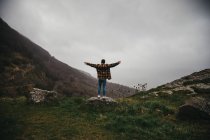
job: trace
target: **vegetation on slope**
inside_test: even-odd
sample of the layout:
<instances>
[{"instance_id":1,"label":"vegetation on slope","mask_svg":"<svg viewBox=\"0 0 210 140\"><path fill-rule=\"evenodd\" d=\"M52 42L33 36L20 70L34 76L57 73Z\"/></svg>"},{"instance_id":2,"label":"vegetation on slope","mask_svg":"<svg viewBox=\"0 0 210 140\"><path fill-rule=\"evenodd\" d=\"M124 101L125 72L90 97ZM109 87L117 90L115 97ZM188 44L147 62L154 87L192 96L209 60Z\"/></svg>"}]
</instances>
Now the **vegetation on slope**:
<instances>
[{"instance_id":1,"label":"vegetation on slope","mask_svg":"<svg viewBox=\"0 0 210 140\"><path fill-rule=\"evenodd\" d=\"M145 98L141 97L147 95L147 92L141 92L138 94L129 98L124 98L118 99L119 104L116 106L95 106L86 104L86 98L82 97L77 97L65 98L57 103L49 104L42 104L38 105L28 104L25 97L20 97L16 99L6 98L0 98L0 138L3 139L67 139L141 139L165 139L170 140L181 139L186 140L200 139L204 140L210 138L210 126L208 121L182 121L176 118L177 109L184 101L187 97L185 91L181 91L169 96L164 95L156 97L152 96Z\"/></svg>"}]
</instances>

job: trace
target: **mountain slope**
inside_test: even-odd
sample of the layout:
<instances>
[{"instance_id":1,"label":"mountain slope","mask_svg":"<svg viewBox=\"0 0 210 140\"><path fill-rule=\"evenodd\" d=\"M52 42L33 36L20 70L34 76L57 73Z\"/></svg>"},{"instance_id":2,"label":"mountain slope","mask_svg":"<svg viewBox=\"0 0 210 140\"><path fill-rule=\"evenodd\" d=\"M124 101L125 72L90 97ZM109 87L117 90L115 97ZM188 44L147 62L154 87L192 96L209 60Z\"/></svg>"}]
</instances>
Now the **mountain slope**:
<instances>
[{"instance_id":1,"label":"mountain slope","mask_svg":"<svg viewBox=\"0 0 210 140\"><path fill-rule=\"evenodd\" d=\"M158 87L154 89L149 90L154 92L149 93L151 94L155 94L159 92L165 92L163 93L173 94L174 92L181 91L185 91L189 93L187 94L194 94L208 93L206 94L210 93L210 69L206 69L201 71L193 73L187 76L185 76L181 78L166 84Z\"/></svg>"},{"instance_id":2,"label":"mountain slope","mask_svg":"<svg viewBox=\"0 0 210 140\"><path fill-rule=\"evenodd\" d=\"M178 117L179 107L183 105L185 101L193 97L201 97L210 98L209 78L210 73L209 69L207 69L182 78L162 86L148 91L140 92L130 97L117 99L118 105L106 104L87 104L87 98L79 97L64 98L57 103L36 105L32 104L27 104L27 99L24 97L20 97L15 99L7 98L0 98L0 138L3 139L77 139L75 140L88 139L114 140L118 139L127 140L133 139L150 140L162 139L160 140L209 140L210 136L210 120L204 119L203 117L191 120L191 119L184 120ZM192 92L184 88L191 85L191 86L196 85L205 90L196 91ZM199 85L206 85L207 89ZM198 116L200 115L198 111Z\"/></svg>"},{"instance_id":3,"label":"mountain slope","mask_svg":"<svg viewBox=\"0 0 210 140\"><path fill-rule=\"evenodd\" d=\"M70 96L75 95L92 96L96 94L97 84L97 80L89 75L81 71L67 65L68 64L63 63L52 56L48 52L25 37L20 34L16 31L8 26L1 18L0 20L0 80L1 78L0 85L1 95L6 95L15 96L21 94L26 94L31 88L36 87L49 90L55 90L63 94ZM129 95L130 88L124 86L108 83L108 95L114 97L118 97L124 95ZM121 92L118 91L119 87L123 89Z\"/></svg>"}]
</instances>

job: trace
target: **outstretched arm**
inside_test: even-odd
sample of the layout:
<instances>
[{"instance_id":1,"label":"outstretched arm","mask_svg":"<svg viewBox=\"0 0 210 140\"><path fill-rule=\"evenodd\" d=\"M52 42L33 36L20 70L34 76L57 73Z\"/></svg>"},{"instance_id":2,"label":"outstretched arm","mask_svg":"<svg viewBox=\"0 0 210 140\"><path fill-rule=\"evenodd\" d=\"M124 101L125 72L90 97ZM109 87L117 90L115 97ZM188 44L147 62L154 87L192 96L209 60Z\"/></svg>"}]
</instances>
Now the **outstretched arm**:
<instances>
[{"instance_id":1,"label":"outstretched arm","mask_svg":"<svg viewBox=\"0 0 210 140\"><path fill-rule=\"evenodd\" d=\"M96 64L88 63L89 62L84 62L85 64L90 66L96 68Z\"/></svg>"},{"instance_id":2,"label":"outstretched arm","mask_svg":"<svg viewBox=\"0 0 210 140\"><path fill-rule=\"evenodd\" d=\"M110 64L109 63L109 67L114 67L120 64L121 62L122 61L118 61L118 62Z\"/></svg>"}]
</instances>

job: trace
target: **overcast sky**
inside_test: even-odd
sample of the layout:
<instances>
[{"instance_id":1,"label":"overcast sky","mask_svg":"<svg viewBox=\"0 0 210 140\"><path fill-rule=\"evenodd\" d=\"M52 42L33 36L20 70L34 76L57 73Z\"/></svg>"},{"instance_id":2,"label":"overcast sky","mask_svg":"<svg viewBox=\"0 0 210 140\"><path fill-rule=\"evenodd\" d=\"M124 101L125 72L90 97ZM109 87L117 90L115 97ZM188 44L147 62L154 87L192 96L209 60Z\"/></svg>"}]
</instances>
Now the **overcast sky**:
<instances>
[{"instance_id":1,"label":"overcast sky","mask_svg":"<svg viewBox=\"0 0 210 140\"><path fill-rule=\"evenodd\" d=\"M206 68L210 68L210 19L209 2L204 0L0 0L0 16L12 27L48 51L53 56L71 66L85 71L96 77L96 70L83 64L84 61L95 63L100 63L102 58L106 59L107 63L111 63L119 60L123 61L120 65L112 69L112 78L111 82L115 82L123 85L132 86L139 83L148 83L149 88L170 82L181 77Z\"/></svg>"}]
</instances>

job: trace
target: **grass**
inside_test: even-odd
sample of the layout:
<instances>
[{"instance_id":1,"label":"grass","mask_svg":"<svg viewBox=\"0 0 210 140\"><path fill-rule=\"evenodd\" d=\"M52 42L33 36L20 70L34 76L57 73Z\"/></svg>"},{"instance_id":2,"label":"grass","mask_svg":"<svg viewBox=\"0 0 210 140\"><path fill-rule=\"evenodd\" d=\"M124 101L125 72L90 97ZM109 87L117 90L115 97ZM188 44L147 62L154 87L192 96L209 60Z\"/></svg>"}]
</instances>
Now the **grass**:
<instances>
[{"instance_id":1,"label":"grass","mask_svg":"<svg viewBox=\"0 0 210 140\"><path fill-rule=\"evenodd\" d=\"M144 99L139 97L146 95L146 93L127 98L118 99L118 106L94 106L86 104L86 98L82 97L73 97L65 98L57 103L51 104L39 104L41 105L28 104L25 97L20 97L16 99L6 98L0 98L0 139L4 140L13 139L29 139L40 140L45 139L64 140L75 139L77 140L86 139L141 139L145 140L162 139L168 140L189 139L189 140L200 139L204 140L209 138L210 131L209 122L196 121L192 122L181 121L176 118L177 107L183 102L183 98L187 98L186 94L176 93L170 96L156 97L152 97Z\"/></svg>"}]
</instances>

